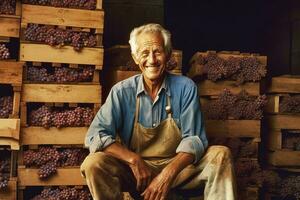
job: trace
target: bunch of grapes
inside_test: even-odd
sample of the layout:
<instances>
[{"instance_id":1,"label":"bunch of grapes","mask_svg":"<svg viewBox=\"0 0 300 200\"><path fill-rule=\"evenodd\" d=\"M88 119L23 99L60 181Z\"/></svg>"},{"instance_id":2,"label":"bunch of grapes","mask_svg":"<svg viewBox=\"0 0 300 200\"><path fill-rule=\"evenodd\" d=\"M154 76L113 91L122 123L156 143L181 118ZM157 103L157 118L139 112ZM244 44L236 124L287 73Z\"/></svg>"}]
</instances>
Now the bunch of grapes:
<instances>
[{"instance_id":1,"label":"bunch of grapes","mask_svg":"<svg viewBox=\"0 0 300 200\"><path fill-rule=\"evenodd\" d=\"M45 67L39 67L29 66L27 72L27 78L29 81L44 82L56 82L60 83L67 82L88 82L92 80L94 72L94 67L90 66L87 66L79 68L58 67L54 67L54 71L47 70L47 68Z\"/></svg>"},{"instance_id":2,"label":"bunch of grapes","mask_svg":"<svg viewBox=\"0 0 300 200\"><path fill-rule=\"evenodd\" d=\"M64 166L78 166L82 163L84 159L88 154L88 153L87 149L64 149L58 150L55 148L47 146L43 146L36 150L28 150L24 152L24 164L28 167L34 166L39 167L38 174L40 179L45 179L54 174L57 172L57 167Z\"/></svg>"},{"instance_id":3,"label":"bunch of grapes","mask_svg":"<svg viewBox=\"0 0 300 200\"><path fill-rule=\"evenodd\" d=\"M92 109L88 107L77 107L74 109L60 110L56 110L52 109L49 107L44 105L44 106L32 111L30 114L29 119L29 124L33 126L41 126L47 128L54 126L58 128L65 127L76 127L89 126L91 123L94 117L94 113Z\"/></svg>"},{"instance_id":4,"label":"bunch of grapes","mask_svg":"<svg viewBox=\"0 0 300 200\"><path fill-rule=\"evenodd\" d=\"M15 14L16 2L16 0L1 0L0 3L0 14L11 15Z\"/></svg>"},{"instance_id":5,"label":"bunch of grapes","mask_svg":"<svg viewBox=\"0 0 300 200\"><path fill-rule=\"evenodd\" d=\"M245 82L251 82L249 81L255 82L261 80L261 78L266 76L266 69L259 61L256 57L242 57L240 58L231 56L226 60L219 57L216 53L210 52L205 56L199 54L195 59L196 64L200 67L203 67L203 74L206 74L208 79L214 81L225 79L229 79L236 80L239 85Z\"/></svg>"},{"instance_id":6,"label":"bunch of grapes","mask_svg":"<svg viewBox=\"0 0 300 200\"><path fill-rule=\"evenodd\" d=\"M288 95L283 97L282 96L282 101L280 103L279 108L280 112L285 113L300 113L300 95L296 95L292 96Z\"/></svg>"},{"instance_id":7,"label":"bunch of grapes","mask_svg":"<svg viewBox=\"0 0 300 200\"><path fill-rule=\"evenodd\" d=\"M300 200L300 176L294 175L288 177L283 179L282 181L279 189L281 197L285 199L291 199Z\"/></svg>"},{"instance_id":8,"label":"bunch of grapes","mask_svg":"<svg viewBox=\"0 0 300 200\"><path fill-rule=\"evenodd\" d=\"M7 187L8 185L10 170L10 155L9 151L3 150L2 152L1 150L0 165L0 190Z\"/></svg>"},{"instance_id":9,"label":"bunch of grapes","mask_svg":"<svg viewBox=\"0 0 300 200\"><path fill-rule=\"evenodd\" d=\"M91 33L74 31L67 29L67 30L59 28L54 26L48 25L28 24L27 28L25 30L25 40L32 41L40 42L48 44L52 46L57 46L70 45L74 47L74 50L79 51L84 47L93 47L97 45L97 40L96 35Z\"/></svg>"},{"instance_id":10,"label":"bunch of grapes","mask_svg":"<svg viewBox=\"0 0 300 200\"><path fill-rule=\"evenodd\" d=\"M25 3L36 5L40 5L58 7L71 8L82 9L95 10L96 8L96 0L23 0L24 4Z\"/></svg>"},{"instance_id":11,"label":"bunch of grapes","mask_svg":"<svg viewBox=\"0 0 300 200\"><path fill-rule=\"evenodd\" d=\"M13 98L10 96L3 96L5 97L0 97L0 118L8 118L9 116L9 114L11 114L13 110Z\"/></svg>"},{"instance_id":12,"label":"bunch of grapes","mask_svg":"<svg viewBox=\"0 0 300 200\"><path fill-rule=\"evenodd\" d=\"M0 60L3 59L1 60L5 59L9 59L10 57L9 49L7 48L5 44L1 44L0 42Z\"/></svg>"},{"instance_id":13,"label":"bunch of grapes","mask_svg":"<svg viewBox=\"0 0 300 200\"><path fill-rule=\"evenodd\" d=\"M50 188L44 188L40 194L31 199L32 200L92 200L91 194L89 193L88 189L78 189L74 187L58 188L52 188L48 187Z\"/></svg>"},{"instance_id":14,"label":"bunch of grapes","mask_svg":"<svg viewBox=\"0 0 300 200\"><path fill-rule=\"evenodd\" d=\"M216 120L225 120L229 118L240 120L238 119L262 119L263 115L263 109L267 102L267 98L264 94L257 97L249 96L247 92L243 90L237 95L232 94L228 89L224 89L224 90L219 96L216 100L212 100L207 104L203 106L204 115L207 119Z\"/></svg>"}]
</instances>

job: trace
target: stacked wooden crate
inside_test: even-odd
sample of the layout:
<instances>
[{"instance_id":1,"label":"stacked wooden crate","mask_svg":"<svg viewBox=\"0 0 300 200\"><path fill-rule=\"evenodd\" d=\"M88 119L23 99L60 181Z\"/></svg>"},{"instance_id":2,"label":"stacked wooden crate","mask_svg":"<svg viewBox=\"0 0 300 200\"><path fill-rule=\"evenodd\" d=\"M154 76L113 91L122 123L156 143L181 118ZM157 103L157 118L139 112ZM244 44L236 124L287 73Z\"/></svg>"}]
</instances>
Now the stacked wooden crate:
<instances>
[{"instance_id":1,"label":"stacked wooden crate","mask_svg":"<svg viewBox=\"0 0 300 200\"><path fill-rule=\"evenodd\" d=\"M109 91L112 86L118 82L140 73L141 73L139 68L134 61L131 55L130 45L117 45L105 50L105 78L103 78L106 85L105 86L106 91L104 96L107 96ZM168 64L167 68L170 73L181 75L182 73L181 68L182 70L182 51L178 50L173 50L171 58Z\"/></svg>"},{"instance_id":2,"label":"stacked wooden crate","mask_svg":"<svg viewBox=\"0 0 300 200\"><path fill-rule=\"evenodd\" d=\"M84 139L88 128L88 124L80 125L67 125L65 124L56 126L52 124L46 127L34 124L31 120L32 112L44 105L55 112L60 113L71 111L82 108L93 110L93 117L100 107L101 103L102 87L100 83L100 70L102 69L103 61L102 37L103 31L104 13L101 0L96 0L96 10L90 10L36 5L26 4L22 4L20 59L27 62L24 71L24 81L21 99L21 142L22 148L19 154L18 179L19 199L25 199L29 198L28 193L42 186L52 186L54 187L71 186L81 187L87 184L80 174L79 166L59 166L56 173L48 178L44 179L39 177L37 167L27 166L24 157L27 151L38 151L44 147L50 147L58 151L66 149L83 149ZM82 46L79 50L67 44L62 44L51 46L46 43L26 40L26 29L33 24L40 26L46 25L50 27L68 31L85 32L96 35L97 41L96 46L90 47ZM79 73L86 73L87 79L81 80ZM59 72L60 69L67 70L64 72Z\"/></svg>"},{"instance_id":3,"label":"stacked wooden crate","mask_svg":"<svg viewBox=\"0 0 300 200\"><path fill-rule=\"evenodd\" d=\"M219 80L208 80L207 71L205 68L203 63L198 61L200 59L206 59L209 53L214 55L226 61L230 58L235 58L239 59L248 58L256 58L261 66L266 68L267 62L266 56L260 56L256 54L242 54L238 52L221 52L217 53L213 51L207 52L198 52L192 57L189 71L187 75L195 81L198 86L202 110L204 111L205 127L208 138L211 145L219 145L217 144L228 146L232 152L238 177L238 191L241 199L259 199L259 191L260 183L254 184L250 184L255 178L253 174L261 170L258 162L259 150L259 144L261 140L262 123L262 119L236 119L229 115L224 118L219 116L217 119L209 118L209 112L214 112L210 108L211 103L219 99L221 94L224 94L225 91L230 91L231 95L236 95L243 91L247 92L249 96L254 97L260 96L263 93L262 88L262 81L238 83L234 80L224 78ZM223 70L221 63L217 63L214 67L220 67L219 69ZM224 110L219 110L220 113L216 113L212 115L219 115ZM250 176L243 172L245 171L249 172ZM248 187L243 188L246 184ZM250 183L246 183L249 179ZM250 181L251 177L254 179ZM205 110L208 111L206 114Z\"/></svg>"}]
</instances>

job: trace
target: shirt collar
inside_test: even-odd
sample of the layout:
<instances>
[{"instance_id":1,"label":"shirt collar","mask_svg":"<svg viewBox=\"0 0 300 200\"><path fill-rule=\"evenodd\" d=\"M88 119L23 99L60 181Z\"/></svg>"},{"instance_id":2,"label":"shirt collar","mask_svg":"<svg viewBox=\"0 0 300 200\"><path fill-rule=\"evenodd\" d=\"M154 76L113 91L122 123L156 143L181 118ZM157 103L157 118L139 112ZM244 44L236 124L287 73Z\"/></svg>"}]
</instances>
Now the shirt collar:
<instances>
[{"instance_id":1,"label":"shirt collar","mask_svg":"<svg viewBox=\"0 0 300 200\"><path fill-rule=\"evenodd\" d=\"M167 72L160 89L158 93L158 96L161 92L163 88L164 89L167 95L170 96L171 96L170 90L169 87L169 73ZM137 95L138 97L141 93L146 92L145 89L143 81L143 76L141 73L140 78L138 82L137 89L136 97Z\"/></svg>"}]
</instances>

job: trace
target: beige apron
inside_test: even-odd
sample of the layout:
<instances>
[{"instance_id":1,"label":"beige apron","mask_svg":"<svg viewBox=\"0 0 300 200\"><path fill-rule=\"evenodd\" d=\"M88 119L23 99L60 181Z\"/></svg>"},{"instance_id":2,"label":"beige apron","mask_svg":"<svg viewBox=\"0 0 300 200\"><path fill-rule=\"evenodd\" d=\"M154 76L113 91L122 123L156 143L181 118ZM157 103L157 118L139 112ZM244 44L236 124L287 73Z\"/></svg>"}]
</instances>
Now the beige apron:
<instances>
[{"instance_id":1,"label":"beige apron","mask_svg":"<svg viewBox=\"0 0 300 200\"><path fill-rule=\"evenodd\" d=\"M136 107L135 119L133 133L130 145L130 149L140 155L145 161L157 174L173 159L176 154L176 150L178 146L181 141L181 132L178 127L176 123L172 117L171 109L166 110L168 115L167 119L163 120L157 127L151 128L147 128L142 125L138 123L140 100L138 96L137 100ZM170 98L171 97L167 96L167 105L170 109Z\"/></svg>"}]
</instances>

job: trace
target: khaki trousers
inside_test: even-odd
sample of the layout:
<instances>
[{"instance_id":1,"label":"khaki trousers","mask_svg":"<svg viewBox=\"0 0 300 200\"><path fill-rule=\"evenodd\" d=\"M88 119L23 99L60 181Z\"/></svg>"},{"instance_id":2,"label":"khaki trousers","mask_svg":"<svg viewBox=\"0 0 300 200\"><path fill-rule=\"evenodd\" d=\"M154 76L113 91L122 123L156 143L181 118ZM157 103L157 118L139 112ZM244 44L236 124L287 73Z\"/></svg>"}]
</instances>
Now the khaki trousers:
<instances>
[{"instance_id":1,"label":"khaki trousers","mask_svg":"<svg viewBox=\"0 0 300 200\"><path fill-rule=\"evenodd\" d=\"M237 199L236 194L236 189L232 158L230 151L226 146L210 146L198 164L194 165L190 165L183 169L174 182L172 188L189 189L197 189L204 185L204 200L233 200ZM123 196L122 191L129 191L135 199L140 199L135 190L136 184L134 176L129 167L121 161L102 152L98 152L88 155L81 166L81 174L86 178L87 184L94 200L121 200ZM172 200L174 198L168 198Z\"/></svg>"}]
</instances>

